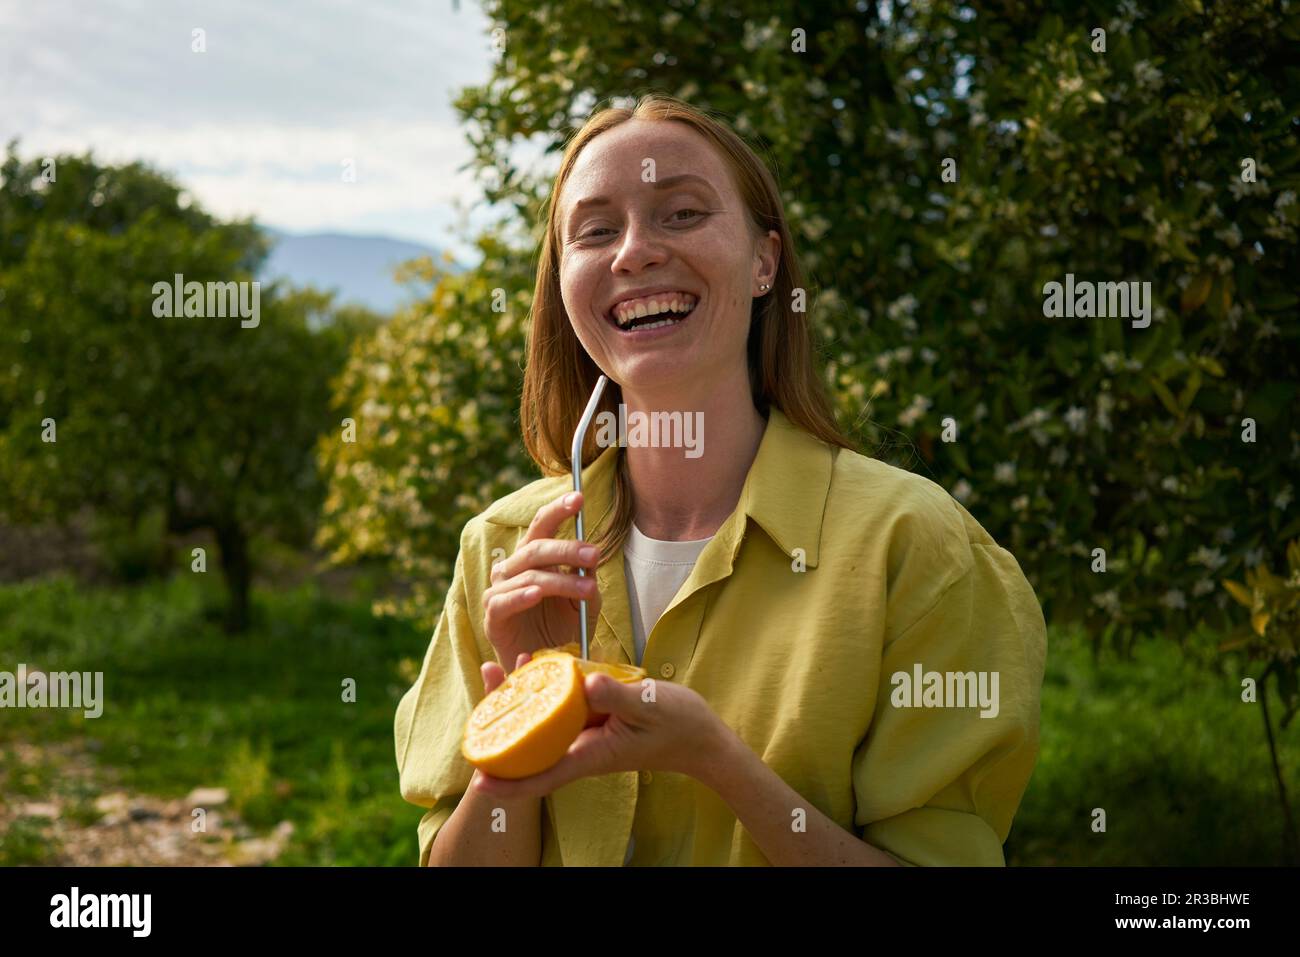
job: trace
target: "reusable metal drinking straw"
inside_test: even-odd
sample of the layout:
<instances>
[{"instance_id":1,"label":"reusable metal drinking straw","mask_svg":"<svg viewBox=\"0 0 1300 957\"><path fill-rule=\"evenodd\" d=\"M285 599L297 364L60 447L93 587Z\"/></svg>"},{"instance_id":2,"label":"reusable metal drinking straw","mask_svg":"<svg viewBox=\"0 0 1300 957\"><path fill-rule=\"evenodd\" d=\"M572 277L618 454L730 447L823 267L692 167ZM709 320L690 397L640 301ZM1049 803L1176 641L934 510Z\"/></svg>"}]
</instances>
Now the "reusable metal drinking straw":
<instances>
[{"instance_id":1,"label":"reusable metal drinking straw","mask_svg":"<svg viewBox=\"0 0 1300 957\"><path fill-rule=\"evenodd\" d=\"M581 492L582 455L586 435L608 381L607 377L602 373L599 377L573 437L571 460L574 492ZM588 626L588 608L586 599L580 599L581 658L585 660L589 658ZM583 508L579 508L575 518L576 526L576 541L584 541L584 533ZM586 569L579 566L578 573L580 577L586 577Z\"/></svg>"}]
</instances>

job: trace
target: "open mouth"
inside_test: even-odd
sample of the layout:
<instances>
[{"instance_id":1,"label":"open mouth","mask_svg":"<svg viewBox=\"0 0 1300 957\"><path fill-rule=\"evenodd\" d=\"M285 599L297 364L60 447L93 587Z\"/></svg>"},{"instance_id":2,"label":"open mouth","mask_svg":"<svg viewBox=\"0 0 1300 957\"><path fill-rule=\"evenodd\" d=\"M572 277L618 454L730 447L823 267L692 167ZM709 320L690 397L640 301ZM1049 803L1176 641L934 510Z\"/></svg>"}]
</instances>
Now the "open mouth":
<instances>
[{"instance_id":1,"label":"open mouth","mask_svg":"<svg viewBox=\"0 0 1300 957\"><path fill-rule=\"evenodd\" d=\"M694 311L699 301L695 295L680 290L641 297L619 303L608 312L606 318L622 332L629 333L674 325L683 321Z\"/></svg>"}]
</instances>

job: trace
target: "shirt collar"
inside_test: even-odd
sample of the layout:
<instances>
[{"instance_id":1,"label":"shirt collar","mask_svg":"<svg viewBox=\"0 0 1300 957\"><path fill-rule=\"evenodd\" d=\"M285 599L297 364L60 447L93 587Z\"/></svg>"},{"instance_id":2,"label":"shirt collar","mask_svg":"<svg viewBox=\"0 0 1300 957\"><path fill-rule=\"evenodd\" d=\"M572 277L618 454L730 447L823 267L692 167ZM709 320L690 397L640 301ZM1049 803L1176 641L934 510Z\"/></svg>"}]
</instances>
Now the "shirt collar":
<instances>
[{"instance_id":1,"label":"shirt collar","mask_svg":"<svg viewBox=\"0 0 1300 957\"><path fill-rule=\"evenodd\" d=\"M823 520L836 449L794 424L777 408L772 405L760 445L741 492L736 512L752 518L784 553L793 558L800 548L807 567L817 567ZM540 506L559 496L570 484L569 476L552 476L495 503L485 512L485 520L496 524L528 527ZM606 520L613 506L614 476L618 447L609 447L583 469L582 485L586 500L584 523L588 536ZM743 536L745 530L728 521L728 527Z\"/></svg>"}]
</instances>

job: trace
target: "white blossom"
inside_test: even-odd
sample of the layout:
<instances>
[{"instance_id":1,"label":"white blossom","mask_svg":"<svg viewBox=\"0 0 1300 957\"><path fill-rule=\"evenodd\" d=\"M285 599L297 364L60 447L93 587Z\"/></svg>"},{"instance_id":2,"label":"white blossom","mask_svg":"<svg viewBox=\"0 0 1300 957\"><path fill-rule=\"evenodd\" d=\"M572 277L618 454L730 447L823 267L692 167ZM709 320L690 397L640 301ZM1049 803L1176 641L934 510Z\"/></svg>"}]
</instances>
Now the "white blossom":
<instances>
[{"instance_id":1,"label":"white blossom","mask_svg":"<svg viewBox=\"0 0 1300 957\"><path fill-rule=\"evenodd\" d=\"M917 394L913 399L910 405L898 417L899 424L906 428L912 427L932 405L932 400L925 396Z\"/></svg>"},{"instance_id":2,"label":"white blossom","mask_svg":"<svg viewBox=\"0 0 1300 957\"><path fill-rule=\"evenodd\" d=\"M1280 510L1286 510L1292 500L1293 492L1293 486L1289 483L1273 498L1273 503L1274 507Z\"/></svg>"},{"instance_id":3,"label":"white blossom","mask_svg":"<svg viewBox=\"0 0 1300 957\"><path fill-rule=\"evenodd\" d=\"M1120 603L1118 594L1115 589L1111 589L1104 592L1094 595L1092 599L1094 603L1114 616L1118 615L1120 608Z\"/></svg>"},{"instance_id":4,"label":"white blossom","mask_svg":"<svg viewBox=\"0 0 1300 957\"><path fill-rule=\"evenodd\" d=\"M1195 563L1204 565L1211 570L1215 570L1225 564L1227 560L1219 549L1210 549L1202 545L1193 553L1190 560Z\"/></svg>"},{"instance_id":5,"label":"white blossom","mask_svg":"<svg viewBox=\"0 0 1300 957\"><path fill-rule=\"evenodd\" d=\"M1149 89L1159 89L1163 82L1163 76L1161 71L1147 60L1142 60L1134 64L1134 77L1139 87Z\"/></svg>"},{"instance_id":6,"label":"white blossom","mask_svg":"<svg viewBox=\"0 0 1300 957\"><path fill-rule=\"evenodd\" d=\"M912 317L918 304L916 297L910 293L908 293L891 303L887 308L887 314L891 319L898 321L905 317Z\"/></svg>"},{"instance_id":7,"label":"white blossom","mask_svg":"<svg viewBox=\"0 0 1300 957\"><path fill-rule=\"evenodd\" d=\"M1241 244L1243 236L1239 227L1236 223L1232 223L1228 227L1215 231L1214 235L1231 248L1236 248Z\"/></svg>"}]
</instances>

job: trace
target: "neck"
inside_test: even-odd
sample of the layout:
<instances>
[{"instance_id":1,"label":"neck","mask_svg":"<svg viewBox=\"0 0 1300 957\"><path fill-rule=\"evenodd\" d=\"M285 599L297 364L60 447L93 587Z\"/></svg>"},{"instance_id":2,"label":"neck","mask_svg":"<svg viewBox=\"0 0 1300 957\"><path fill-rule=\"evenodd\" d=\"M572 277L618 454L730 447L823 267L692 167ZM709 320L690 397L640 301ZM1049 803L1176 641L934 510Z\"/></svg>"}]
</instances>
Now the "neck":
<instances>
[{"instance_id":1,"label":"neck","mask_svg":"<svg viewBox=\"0 0 1300 957\"><path fill-rule=\"evenodd\" d=\"M634 412L643 413L647 422L651 412L679 412L697 426L693 448L629 446L625 451L634 504L634 523L649 538L671 541L697 540L712 536L734 511L767 424L753 404L747 370L742 369L739 377L728 383L713 383L708 394L683 402L635 395L625 390L623 398L631 424Z\"/></svg>"}]
</instances>

